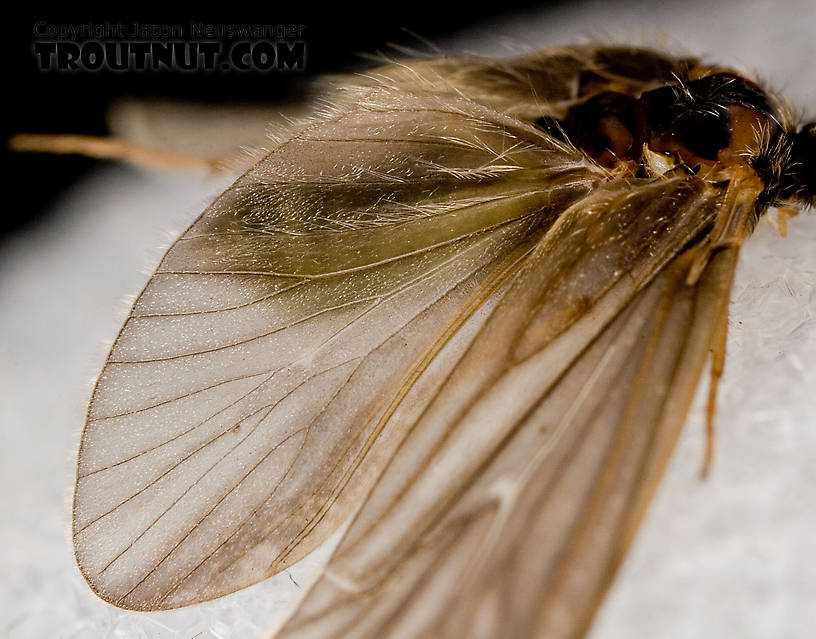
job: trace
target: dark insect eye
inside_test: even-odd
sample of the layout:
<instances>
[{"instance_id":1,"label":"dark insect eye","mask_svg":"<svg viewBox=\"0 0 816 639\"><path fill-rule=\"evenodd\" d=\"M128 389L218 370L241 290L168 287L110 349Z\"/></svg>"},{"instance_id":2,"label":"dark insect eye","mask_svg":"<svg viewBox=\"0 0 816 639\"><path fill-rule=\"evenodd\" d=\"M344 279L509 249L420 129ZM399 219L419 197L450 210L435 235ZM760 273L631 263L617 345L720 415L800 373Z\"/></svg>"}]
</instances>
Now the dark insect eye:
<instances>
[{"instance_id":1,"label":"dark insect eye","mask_svg":"<svg viewBox=\"0 0 816 639\"><path fill-rule=\"evenodd\" d=\"M795 160L799 162L803 188L811 202L816 196L816 122L807 124L801 129L797 135L797 141L793 150Z\"/></svg>"},{"instance_id":2,"label":"dark insect eye","mask_svg":"<svg viewBox=\"0 0 816 639\"><path fill-rule=\"evenodd\" d=\"M790 140L789 163L780 176L779 195L782 199L793 198L812 204L816 199L816 121L805 125L796 133L792 135Z\"/></svg>"},{"instance_id":3,"label":"dark insect eye","mask_svg":"<svg viewBox=\"0 0 816 639\"><path fill-rule=\"evenodd\" d=\"M671 128L673 134L689 151L702 158L716 161L719 150L729 145L730 136L728 112L720 109L713 109L704 111L695 109L681 114L673 121Z\"/></svg>"}]
</instances>

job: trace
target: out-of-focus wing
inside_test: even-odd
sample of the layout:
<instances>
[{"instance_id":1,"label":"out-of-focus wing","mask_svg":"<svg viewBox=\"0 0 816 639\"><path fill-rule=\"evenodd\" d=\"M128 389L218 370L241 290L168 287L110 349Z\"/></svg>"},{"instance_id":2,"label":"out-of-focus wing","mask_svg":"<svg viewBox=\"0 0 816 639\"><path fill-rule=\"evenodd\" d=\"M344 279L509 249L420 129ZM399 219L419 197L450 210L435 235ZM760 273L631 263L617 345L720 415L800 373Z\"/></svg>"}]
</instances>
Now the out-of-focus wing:
<instances>
[{"instance_id":1,"label":"out-of-focus wing","mask_svg":"<svg viewBox=\"0 0 816 639\"><path fill-rule=\"evenodd\" d=\"M317 546L355 510L415 417L415 406L444 379L514 271L559 213L607 176L576 151L536 129L465 99L377 89L363 91L353 105L325 114L286 139L217 199L170 249L136 302L114 345L94 391L80 446L72 533L79 566L95 592L118 606L136 609L170 608L214 598L251 584L285 568Z\"/></svg>"},{"instance_id":2,"label":"out-of-focus wing","mask_svg":"<svg viewBox=\"0 0 816 639\"><path fill-rule=\"evenodd\" d=\"M228 103L223 104L127 98L114 102L107 114L108 126L113 137L153 149L209 159L237 157L243 149L256 150L270 147L272 142L266 133L270 126L279 128L289 118L302 118L307 112L308 103L286 103L250 104Z\"/></svg>"},{"instance_id":3,"label":"out-of-focus wing","mask_svg":"<svg viewBox=\"0 0 816 639\"><path fill-rule=\"evenodd\" d=\"M738 248L717 252L695 285L686 284L695 249L678 254L694 232L710 222L724 195L689 178L605 189L574 205L548 230L444 384L428 402L349 528L322 576L277 637L281 639L332 638L576 638L582 636L631 539L671 451L727 305Z\"/></svg>"}]
</instances>

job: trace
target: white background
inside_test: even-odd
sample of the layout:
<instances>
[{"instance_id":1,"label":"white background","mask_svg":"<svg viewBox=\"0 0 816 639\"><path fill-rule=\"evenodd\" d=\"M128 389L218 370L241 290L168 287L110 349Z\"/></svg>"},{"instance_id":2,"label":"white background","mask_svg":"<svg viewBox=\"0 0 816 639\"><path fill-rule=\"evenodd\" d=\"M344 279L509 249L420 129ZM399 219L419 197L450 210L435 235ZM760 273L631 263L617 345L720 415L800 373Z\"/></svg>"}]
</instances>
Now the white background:
<instances>
[{"instance_id":1,"label":"white background","mask_svg":"<svg viewBox=\"0 0 816 639\"><path fill-rule=\"evenodd\" d=\"M329 549L271 580L211 604L165 613L133 614L105 605L90 592L74 565L68 534L74 456L91 382L127 310L121 295L138 292L146 280L145 264L157 262L167 229L183 230L224 183L192 175L166 175L104 165L91 177L75 185L43 224L0 244L0 554L0 637L253 638L288 612ZM802 638L813 636L816 619L816 280L816 215L811 211L790 222L790 236L783 241L769 221L762 222L744 250L733 299L728 365L720 394L717 451L712 477L703 484L696 478L702 454L702 424L699 406L689 420L668 473L629 556L594 624L590 639ZM810 0L657 3L597 1L533 11L490 23L438 43L447 51L467 50L497 55L534 46L574 43L580 39L666 45L675 50L751 69L813 117L816 113L816 3Z\"/></svg>"}]
</instances>

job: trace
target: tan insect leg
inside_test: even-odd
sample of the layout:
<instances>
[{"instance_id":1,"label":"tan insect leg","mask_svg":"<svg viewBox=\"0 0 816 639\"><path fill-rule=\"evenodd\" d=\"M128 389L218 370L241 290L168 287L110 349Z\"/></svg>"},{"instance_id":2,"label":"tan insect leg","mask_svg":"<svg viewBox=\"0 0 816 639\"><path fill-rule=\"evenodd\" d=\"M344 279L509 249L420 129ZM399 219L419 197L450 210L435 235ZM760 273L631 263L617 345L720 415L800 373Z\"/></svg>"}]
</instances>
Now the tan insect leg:
<instances>
[{"instance_id":1,"label":"tan insect leg","mask_svg":"<svg viewBox=\"0 0 816 639\"><path fill-rule=\"evenodd\" d=\"M732 169L733 173L723 204L712 228L708 235L700 244L686 280L688 285L694 285L697 281L708 263L712 253L717 249L728 246L740 246L750 233L749 228L758 198L764 188L763 183L752 169L746 166L739 166Z\"/></svg>"},{"instance_id":2,"label":"tan insect leg","mask_svg":"<svg viewBox=\"0 0 816 639\"><path fill-rule=\"evenodd\" d=\"M715 437L716 398L726 359L728 324L728 304L726 304L714 337L711 359L711 369L708 395L706 409L706 441L704 455L700 473L701 479L705 479L709 474L713 460Z\"/></svg>"},{"instance_id":3,"label":"tan insect leg","mask_svg":"<svg viewBox=\"0 0 816 639\"><path fill-rule=\"evenodd\" d=\"M210 159L147 147L123 140L113 138L81 135L20 134L12 137L9 141L9 146L12 150L24 152L36 152L56 154L77 154L95 158L116 160L143 166L191 170L202 169L209 171L219 171L223 169L222 161L218 159Z\"/></svg>"},{"instance_id":4,"label":"tan insect leg","mask_svg":"<svg viewBox=\"0 0 816 639\"><path fill-rule=\"evenodd\" d=\"M788 220L799 215L799 210L794 208L786 207L780 207L778 210L777 225L780 236L783 238L787 237L788 224Z\"/></svg>"}]
</instances>

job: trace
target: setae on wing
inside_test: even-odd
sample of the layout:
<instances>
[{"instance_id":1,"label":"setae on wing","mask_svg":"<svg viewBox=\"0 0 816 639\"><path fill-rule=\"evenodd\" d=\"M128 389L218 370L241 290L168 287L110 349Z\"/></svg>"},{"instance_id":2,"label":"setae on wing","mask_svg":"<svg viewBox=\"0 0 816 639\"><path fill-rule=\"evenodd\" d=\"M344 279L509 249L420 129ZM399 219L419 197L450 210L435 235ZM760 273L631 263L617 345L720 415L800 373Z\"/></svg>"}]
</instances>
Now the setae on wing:
<instances>
[{"instance_id":1,"label":"setae on wing","mask_svg":"<svg viewBox=\"0 0 816 639\"><path fill-rule=\"evenodd\" d=\"M367 88L347 107L329 111L289 136L218 198L169 250L131 310L94 389L81 442L73 515L73 536L78 564L94 591L115 605L139 610L172 608L221 596L279 572L320 544L355 510L415 417L413 405L443 380L494 303L509 274L563 210L606 176L577 150L552 139L538 129L457 96Z\"/></svg>"}]
</instances>

